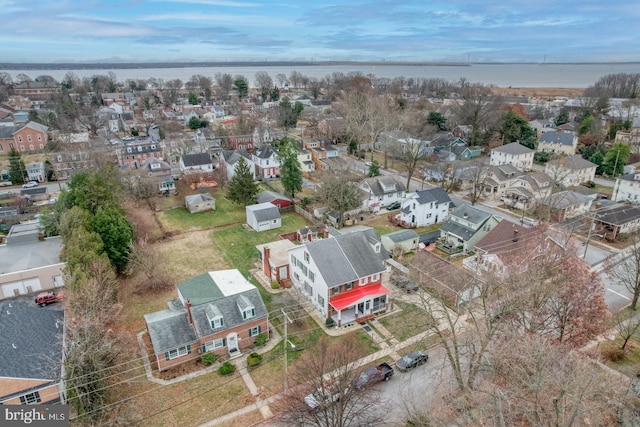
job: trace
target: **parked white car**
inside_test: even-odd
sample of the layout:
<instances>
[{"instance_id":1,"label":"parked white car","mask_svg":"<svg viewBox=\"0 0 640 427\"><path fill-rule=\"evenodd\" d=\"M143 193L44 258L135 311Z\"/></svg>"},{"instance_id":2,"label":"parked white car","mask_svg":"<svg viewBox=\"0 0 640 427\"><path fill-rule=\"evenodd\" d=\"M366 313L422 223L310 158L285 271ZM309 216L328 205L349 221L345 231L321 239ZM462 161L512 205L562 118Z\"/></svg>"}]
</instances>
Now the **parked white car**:
<instances>
[{"instance_id":1,"label":"parked white car","mask_svg":"<svg viewBox=\"0 0 640 427\"><path fill-rule=\"evenodd\" d=\"M37 187L38 185L38 183L34 181L30 181L26 183L21 187L26 188L30 188Z\"/></svg>"}]
</instances>

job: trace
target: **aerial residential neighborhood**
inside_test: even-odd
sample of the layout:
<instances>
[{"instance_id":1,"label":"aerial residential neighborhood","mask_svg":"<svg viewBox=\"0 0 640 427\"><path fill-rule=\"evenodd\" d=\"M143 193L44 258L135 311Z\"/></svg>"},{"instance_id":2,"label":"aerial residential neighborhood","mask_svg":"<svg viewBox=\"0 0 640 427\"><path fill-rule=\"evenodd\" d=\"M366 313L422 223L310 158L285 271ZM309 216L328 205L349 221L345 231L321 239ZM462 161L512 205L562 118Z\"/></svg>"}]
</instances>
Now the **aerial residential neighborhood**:
<instances>
[{"instance_id":1,"label":"aerial residential neighborhood","mask_svg":"<svg viewBox=\"0 0 640 427\"><path fill-rule=\"evenodd\" d=\"M2 405L68 405L71 424L226 425L414 425L488 424L492 414L504 414L503 425L541 425L526 404L534 393L526 386L540 376L545 385L540 414L558 405L581 421L556 425L607 425L617 415L624 426L637 423L640 326L635 307L640 293L640 201L637 106L628 104L630 117L622 119L611 113L624 97L628 76L606 76L594 86L620 81L621 93L610 94L608 110L561 95L514 94L478 83L376 79L362 75L336 75L320 83L297 72L276 77L262 71L252 81L240 75L193 76L187 82L141 79L122 82L110 74L59 82L50 76L0 80L0 301L3 330L0 396ZM463 107L480 104L483 118ZM487 395L507 396L487 403ZM594 96L588 89L574 98Z\"/></svg>"}]
</instances>

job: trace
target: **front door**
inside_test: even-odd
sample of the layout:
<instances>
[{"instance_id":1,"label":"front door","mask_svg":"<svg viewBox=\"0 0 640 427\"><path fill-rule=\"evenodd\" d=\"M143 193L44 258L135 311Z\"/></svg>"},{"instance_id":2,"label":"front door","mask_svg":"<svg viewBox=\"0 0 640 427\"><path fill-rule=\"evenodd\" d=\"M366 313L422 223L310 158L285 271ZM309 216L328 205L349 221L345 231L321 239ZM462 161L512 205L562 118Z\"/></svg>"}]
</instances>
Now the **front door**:
<instances>
[{"instance_id":1,"label":"front door","mask_svg":"<svg viewBox=\"0 0 640 427\"><path fill-rule=\"evenodd\" d=\"M237 333L234 332L227 335L227 346L229 353L229 354L233 354L239 351L239 349Z\"/></svg>"}]
</instances>

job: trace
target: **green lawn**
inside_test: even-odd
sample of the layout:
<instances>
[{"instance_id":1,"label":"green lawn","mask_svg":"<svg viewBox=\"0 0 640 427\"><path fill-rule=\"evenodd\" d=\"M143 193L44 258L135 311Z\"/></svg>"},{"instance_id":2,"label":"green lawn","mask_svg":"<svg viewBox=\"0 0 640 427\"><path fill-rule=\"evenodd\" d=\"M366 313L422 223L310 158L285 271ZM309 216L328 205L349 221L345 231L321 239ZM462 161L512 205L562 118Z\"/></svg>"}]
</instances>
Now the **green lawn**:
<instances>
[{"instance_id":1,"label":"green lawn","mask_svg":"<svg viewBox=\"0 0 640 427\"><path fill-rule=\"evenodd\" d=\"M294 231L307 225L306 221L300 216L292 212L288 212L282 213L282 227L277 229L258 232L244 227L244 212L243 210L242 223L214 230L211 235L214 244L222 253L224 258L228 263L241 271L244 275L248 274L250 269L254 268L254 263L258 255L256 245L266 243L277 240L279 235L285 233Z\"/></svg>"},{"instance_id":2,"label":"green lawn","mask_svg":"<svg viewBox=\"0 0 640 427\"><path fill-rule=\"evenodd\" d=\"M415 305L395 300L394 304L402 310L398 313L395 313L379 318L379 320L399 341L403 341L424 331L427 329L427 321L425 311Z\"/></svg>"},{"instance_id":3,"label":"green lawn","mask_svg":"<svg viewBox=\"0 0 640 427\"><path fill-rule=\"evenodd\" d=\"M236 205L224 197L216 197L216 210L212 212L203 212L191 214L186 208L181 208L165 211L158 213L158 217L167 231L178 231L194 229L202 229L233 224L241 224L245 222L245 207Z\"/></svg>"}]
</instances>

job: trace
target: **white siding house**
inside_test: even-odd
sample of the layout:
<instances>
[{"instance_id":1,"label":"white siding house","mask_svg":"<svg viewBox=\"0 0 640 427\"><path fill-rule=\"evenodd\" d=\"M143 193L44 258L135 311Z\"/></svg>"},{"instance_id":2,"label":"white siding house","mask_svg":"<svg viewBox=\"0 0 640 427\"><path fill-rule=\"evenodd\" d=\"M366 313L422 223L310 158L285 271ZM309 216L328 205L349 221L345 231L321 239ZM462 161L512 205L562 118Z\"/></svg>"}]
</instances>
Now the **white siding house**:
<instances>
[{"instance_id":1,"label":"white siding house","mask_svg":"<svg viewBox=\"0 0 640 427\"><path fill-rule=\"evenodd\" d=\"M402 226L409 227L421 227L442 222L448 217L451 203L451 200L445 190L441 188L434 188L413 193L409 193L407 197L402 201L400 213L396 215L396 219Z\"/></svg>"},{"instance_id":2,"label":"white siding house","mask_svg":"<svg viewBox=\"0 0 640 427\"><path fill-rule=\"evenodd\" d=\"M491 150L490 161L490 165L497 166L505 164L509 164L522 171L532 170L535 151L517 142L512 143L497 147Z\"/></svg>"},{"instance_id":3,"label":"white siding house","mask_svg":"<svg viewBox=\"0 0 640 427\"><path fill-rule=\"evenodd\" d=\"M281 218L279 209L274 205L269 202L246 206L246 214L247 224L256 231L261 231L273 229L281 227Z\"/></svg>"}]
</instances>

